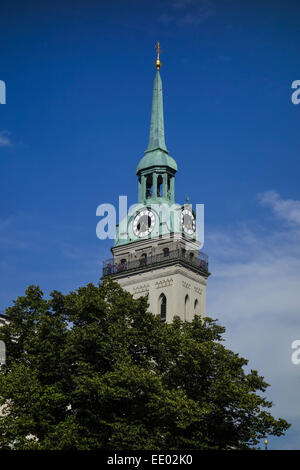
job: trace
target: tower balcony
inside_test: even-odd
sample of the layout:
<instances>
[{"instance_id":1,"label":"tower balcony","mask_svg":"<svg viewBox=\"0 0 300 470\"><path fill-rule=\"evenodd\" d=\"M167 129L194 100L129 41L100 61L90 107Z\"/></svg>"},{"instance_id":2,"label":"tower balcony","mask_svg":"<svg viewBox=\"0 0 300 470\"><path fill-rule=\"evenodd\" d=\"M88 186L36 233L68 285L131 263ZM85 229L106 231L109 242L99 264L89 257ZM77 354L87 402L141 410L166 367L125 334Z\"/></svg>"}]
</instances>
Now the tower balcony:
<instances>
[{"instance_id":1,"label":"tower balcony","mask_svg":"<svg viewBox=\"0 0 300 470\"><path fill-rule=\"evenodd\" d=\"M198 252L196 257L194 252L179 250L175 250L173 251L165 251L162 253L152 256L142 256L141 258L132 260L123 260L119 263L115 263L113 258L103 261L103 265L102 278L105 278L109 276L118 277L126 275L135 271L142 271L155 269L177 263L187 267L201 274L207 278L210 274L208 270L208 256L202 252Z\"/></svg>"}]
</instances>

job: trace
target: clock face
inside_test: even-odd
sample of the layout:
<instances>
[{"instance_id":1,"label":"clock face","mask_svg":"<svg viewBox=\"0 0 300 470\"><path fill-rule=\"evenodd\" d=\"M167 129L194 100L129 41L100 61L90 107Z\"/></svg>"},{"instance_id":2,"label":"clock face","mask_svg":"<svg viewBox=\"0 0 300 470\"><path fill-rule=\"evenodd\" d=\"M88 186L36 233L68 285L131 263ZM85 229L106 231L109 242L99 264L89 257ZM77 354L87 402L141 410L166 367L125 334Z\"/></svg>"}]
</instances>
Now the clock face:
<instances>
[{"instance_id":1,"label":"clock face","mask_svg":"<svg viewBox=\"0 0 300 470\"><path fill-rule=\"evenodd\" d=\"M140 211L135 217L133 223L133 231L136 236L140 238L145 237L151 233L154 227L156 219L154 213L150 210L146 208Z\"/></svg>"},{"instance_id":2,"label":"clock face","mask_svg":"<svg viewBox=\"0 0 300 470\"><path fill-rule=\"evenodd\" d=\"M184 232L188 234L189 235L193 235L195 232L196 225L195 220L195 218L191 210L187 209L184 209L181 213L181 222Z\"/></svg>"}]
</instances>

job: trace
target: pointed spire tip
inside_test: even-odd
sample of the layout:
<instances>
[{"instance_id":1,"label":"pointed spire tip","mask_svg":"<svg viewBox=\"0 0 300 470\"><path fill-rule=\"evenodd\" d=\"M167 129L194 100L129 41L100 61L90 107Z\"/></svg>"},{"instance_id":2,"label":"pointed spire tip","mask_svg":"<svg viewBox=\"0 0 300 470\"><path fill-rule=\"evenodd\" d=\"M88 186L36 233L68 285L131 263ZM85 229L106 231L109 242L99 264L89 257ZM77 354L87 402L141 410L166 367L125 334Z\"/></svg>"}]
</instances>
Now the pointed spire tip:
<instances>
[{"instance_id":1,"label":"pointed spire tip","mask_svg":"<svg viewBox=\"0 0 300 470\"><path fill-rule=\"evenodd\" d=\"M157 53L157 58L155 62L155 66L157 70L158 71L159 71L162 64L161 60L160 62L160 57L161 49L160 42L158 41L155 46Z\"/></svg>"},{"instance_id":2,"label":"pointed spire tip","mask_svg":"<svg viewBox=\"0 0 300 470\"><path fill-rule=\"evenodd\" d=\"M149 143L146 152L157 150L161 150L166 153L168 153L166 146L165 140L164 125L163 102L162 83L158 68L154 81L151 118L150 130ZM160 48L157 49L160 51Z\"/></svg>"}]
</instances>

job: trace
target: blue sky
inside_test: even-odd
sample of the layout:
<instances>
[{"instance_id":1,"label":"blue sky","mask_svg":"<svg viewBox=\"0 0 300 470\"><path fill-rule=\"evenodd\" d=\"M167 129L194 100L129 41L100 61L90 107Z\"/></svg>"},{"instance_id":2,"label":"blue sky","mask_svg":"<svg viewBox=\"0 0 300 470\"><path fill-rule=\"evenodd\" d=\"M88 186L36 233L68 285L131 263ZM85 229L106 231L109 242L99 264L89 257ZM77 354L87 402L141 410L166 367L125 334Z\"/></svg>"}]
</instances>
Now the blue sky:
<instances>
[{"instance_id":1,"label":"blue sky","mask_svg":"<svg viewBox=\"0 0 300 470\"><path fill-rule=\"evenodd\" d=\"M176 179L176 200L183 203L187 194L192 204L205 203L205 251L209 255L212 274L207 291L208 313L227 327L228 346L250 359L250 367L257 368L271 385L268 395L275 403L274 413L289 420L294 425L284 438L269 438L272 448L300 448L299 367L290 364L291 342L300 338L299 304L300 264L300 190L299 185L300 107L291 103L292 81L300 79L299 26L300 4L296 1L220 1L216 0L62 1L48 2L7 2L1 5L0 30L0 77L7 85L7 105L0 105L0 182L1 200L0 223L0 311L4 310L31 283L40 284L46 295L55 288L66 292L90 281L98 282L102 259L109 257L111 241L99 241L96 236L96 207L103 202L116 204L120 194L126 194L131 205L137 198L136 166L148 144L156 40L161 41L166 140L170 154L176 159L179 169Z\"/></svg>"}]
</instances>

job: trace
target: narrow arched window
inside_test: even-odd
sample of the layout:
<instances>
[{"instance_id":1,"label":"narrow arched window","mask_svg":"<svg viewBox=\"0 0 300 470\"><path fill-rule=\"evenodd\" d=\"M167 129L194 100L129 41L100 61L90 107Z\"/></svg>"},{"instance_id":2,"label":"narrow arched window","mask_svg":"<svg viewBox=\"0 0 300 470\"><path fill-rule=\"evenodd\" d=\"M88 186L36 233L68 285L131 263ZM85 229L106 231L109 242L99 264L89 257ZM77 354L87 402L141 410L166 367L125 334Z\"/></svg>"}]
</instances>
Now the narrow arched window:
<instances>
[{"instance_id":1,"label":"narrow arched window","mask_svg":"<svg viewBox=\"0 0 300 470\"><path fill-rule=\"evenodd\" d=\"M159 298L159 302L158 303L159 307L159 311L160 317L162 321L166 321L166 313L167 301L166 296L162 293Z\"/></svg>"},{"instance_id":2,"label":"narrow arched window","mask_svg":"<svg viewBox=\"0 0 300 470\"><path fill-rule=\"evenodd\" d=\"M184 307L184 319L186 322L189 318L190 303L189 296L187 295L185 296Z\"/></svg>"},{"instance_id":3,"label":"narrow arched window","mask_svg":"<svg viewBox=\"0 0 300 470\"><path fill-rule=\"evenodd\" d=\"M198 299L196 299L194 303L194 315L199 315L200 313L200 305Z\"/></svg>"},{"instance_id":4,"label":"narrow arched window","mask_svg":"<svg viewBox=\"0 0 300 470\"><path fill-rule=\"evenodd\" d=\"M159 175L157 179L157 197L161 197L163 196L162 192L163 194L163 179L161 175Z\"/></svg>"},{"instance_id":5,"label":"narrow arched window","mask_svg":"<svg viewBox=\"0 0 300 470\"><path fill-rule=\"evenodd\" d=\"M152 175L150 175L147 177L146 184L146 198L148 198L152 197L153 184L153 180Z\"/></svg>"},{"instance_id":6,"label":"narrow arched window","mask_svg":"<svg viewBox=\"0 0 300 470\"><path fill-rule=\"evenodd\" d=\"M146 265L147 261L147 253L143 253L143 255L142 253L139 259L140 263L141 266Z\"/></svg>"},{"instance_id":7,"label":"narrow arched window","mask_svg":"<svg viewBox=\"0 0 300 470\"><path fill-rule=\"evenodd\" d=\"M169 248L164 248L163 251L164 257L168 257L169 255Z\"/></svg>"},{"instance_id":8,"label":"narrow arched window","mask_svg":"<svg viewBox=\"0 0 300 470\"><path fill-rule=\"evenodd\" d=\"M121 259L120 265L120 269L118 270L122 271L127 269L127 263L126 258L122 258L124 259Z\"/></svg>"},{"instance_id":9,"label":"narrow arched window","mask_svg":"<svg viewBox=\"0 0 300 470\"><path fill-rule=\"evenodd\" d=\"M167 180L167 195L170 200L171 197L170 187L171 181L171 177L172 176L168 175Z\"/></svg>"}]
</instances>

